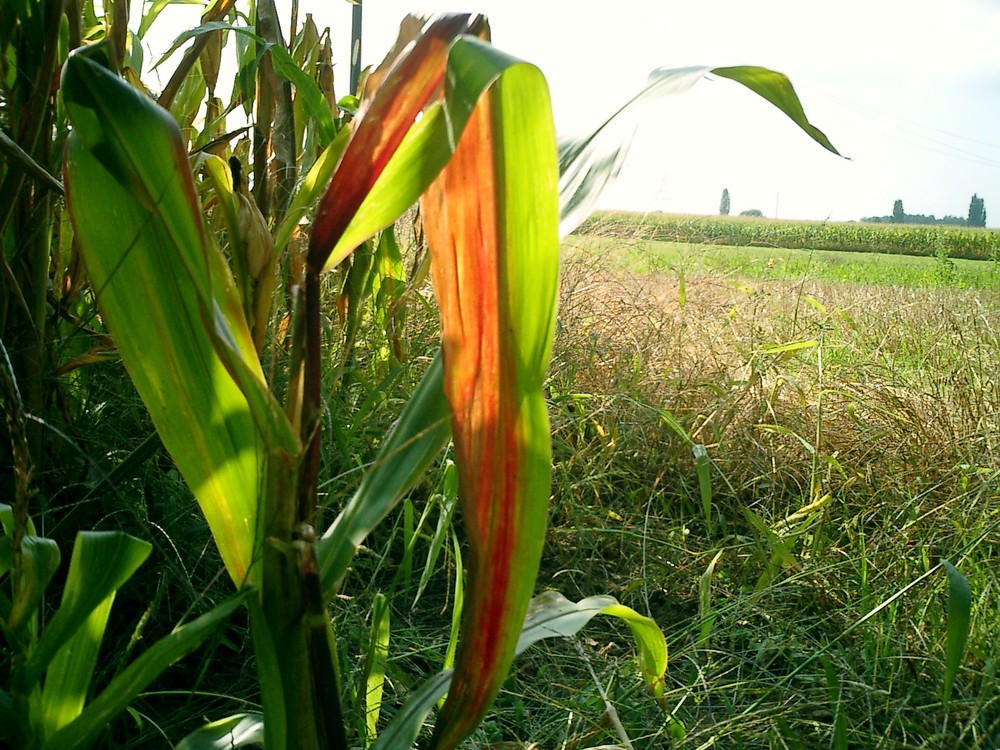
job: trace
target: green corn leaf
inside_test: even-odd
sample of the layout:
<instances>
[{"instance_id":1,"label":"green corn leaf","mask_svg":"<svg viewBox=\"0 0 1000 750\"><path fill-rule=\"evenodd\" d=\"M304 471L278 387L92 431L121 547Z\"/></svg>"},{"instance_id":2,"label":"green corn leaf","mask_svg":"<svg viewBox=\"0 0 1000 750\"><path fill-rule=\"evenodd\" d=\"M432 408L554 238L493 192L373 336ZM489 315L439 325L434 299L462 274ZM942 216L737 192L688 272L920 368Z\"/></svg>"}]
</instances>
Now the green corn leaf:
<instances>
[{"instance_id":1,"label":"green corn leaf","mask_svg":"<svg viewBox=\"0 0 1000 750\"><path fill-rule=\"evenodd\" d=\"M964 655L971 626L972 596L971 588L965 576L961 574L953 564L946 560L940 561L947 573L948 585L947 635L944 682L942 689L942 701L946 706L950 699L956 677Z\"/></svg>"},{"instance_id":2,"label":"green corn leaf","mask_svg":"<svg viewBox=\"0 0 1000 750\"><path fill-rule=\"evenodd\" d=\"M710 72L717 76L730 79L740 83L772 104L783 112L811 138L833 154L840 154L823 132L810 123L789 79L781 73L758 66L716 67Z\"/></svg>"},{"instance_id":3,"label":"green corn leaf","mask_svg":"<svg viewBox=\"0 0 1000 750\"><path fill-rule=\"evenodd\" d=\"M331 110L317 84L292 58L287 51L278 46L269 45L265 48L270 51L275 73L295 86L297 97L305 104L305 110L320 134L320 146L325 148L333 140L337 133Z\"/></svg>"},{"instance_id":4,"label":"green corn leaf","mask_svg":"<svg viewBox=\"0 0 1000 750\"><path fill-rule=\"evenodd\" d=\"M251 586L239 592L196 619L176 629L169 635L159 640L114 678L96 699L90 702L77 718L52 736L43 746L43 750L82 750L92 744L111 719L123 710L143 690L170 665L194 650L219 628L225 624L232 613L254 590Z\"/></svg>"},{"instance_id":5,"label":"green corn leaf","mask_svg":"<svg viewBox=\"0 0 1000 750\"><path fill-rule=\"evenodd\" d=\"M46 739L82 713L96 664L98 654L115 596L113 591L90 614L69 640L62 646L47 668L41 706L42 724Z\"/></svg>"},{"instance_id":6,"label":"green corn leaf","mask_svg":"<svg viewBox=\"0 0 1000 750\"><path fill-rule=\"evenodd\" d=\"M558 262L558 220L556 148L547 88L541 72L473 38L456 41L449 56L446 97L449 114L468 120L452 158L421 201L432 261L431 269L441 314L446 396L450 404L463 521L469 540L468 575L453 685L436 726L432 747L450 749L471 733L493 701L509 669L533 588L543 543L550 486L550 440L543 387L554 329Z\"/></svg>"},{"instance_id":7,"label":"green corn leaf","mask_svg":"<svg viewBox=\"0 0 1000 750\"><path fill-rule=\"evenodd\" d=\"M661 68L651 73L645 87L630 99L594 131L583 136L562 139L559 146L560 180L560 235L566 236L582 223L592 211L600 194L614 181L620 171L636 128L643 114L643 106L654 99L683 92L708 75L713 74L739 82L771 103L786 114L815 141L833 153L839 155L826 136L809 122L790 82L784 75L762 67L743 66L726 68L692 67L675 69Z\"/></svg>"},{"instance_id":8,"label":"green corn leaf","mask_svg":"<svg viewBox=\"0 0 1000 750\"><path fill-rule=\"evenodd\" d=\"M26 626L36 612L41 601L44 591L60 563L60 552L55 542L47 538L27 535L22 539L22 565L21 588L13 602L7 625L12 632L16 633ZM12 538L6 535L3 539L10 545ZM8 554L12 553L10 546L6 546Z\"/></svg>"},{"instance_id":9,"label":"green corn leaf","mask_svg":"<svg viewBox=\"0 0 1000 750\"><path fill-rule=\"evenodd\" d=\"M115 593L132 575L149 554L151 547L149 543L120 532L80 532L76 538L60 606L48 623L36 647L31 653L24 667L24 682L28 685L37 684L55 656L63 649L75 648L79 665L65 664L67 670L81 669L89 674L103 633L103 625L98 632L90 633L81 641L72 641L74 634L86 624L95 627L99 622L88 623L89 616ZM86 683L89 676L73 675L73 679ZM53 681L52 690L58 694L64 688Z\"/></svg>"},{"instance_id":10,"label":"green corn leaf","mask_svg":"<svg viewBox=\"0 0 1000 750\"><path fill-rule=\"evenodd\" d=\"M166 112L101 65L101 44L73 53L64 67L62 89L73 126L66 159L67 201L75 233L106 324L165 445L199 502L231 578L240 586L249 575L251 561L259 558L258 505L269 479L267 471L287 471L285 456L297 455L297 438L264 382L235 285L222 253L207 233L177 126Z\"/></svg>"},{"instance_id":11,"label":"green corn leaf","mask_svg":"<svg viewBox=\"0 0 1000 750\"><path fill-rule=\"evenodd\" d=\"M250 745L260 747L264 740L264 717L258 713L245 713L231 716L208 724L194 731L174 746L174 750L229 750Z\"/></svg>"},{"instance_id":12,"label":"green corn leaf","mask_svg":"<svg viewBox=\"0 0 1000 750\"><path fill-rule=\"evenodd\" d=\"M15 529L13 507L9 504L0 503L0 525L3 528L5 535L13 537ZM29 515L28 519L26 533L28 535L36 535L37 531L32 520Z\"/></svg>"},{"instance_id":13,"label":"green corn leaf","mask_svg":"<svg viewBox=\"0 0 1000 750\"><path fill-rule=\"evenodd\" d=\"M574 603L556 591L546 591L533 599L517 645L517 653L521 653L538 640L559 635L564 636L574 635L596 615L614 616L626 623L632 632L639 650L640 669L647 685L657 697L662 696L668 660L667 644L663 633L654 621L617 602L612 596L593 596Z\"/></svg>"},{"instance_id":14,"label":"green corn leaf","mask_svg":"<svg viewBox=\"0 0 1000 750\"><path fill-rule=\"evenodd\" d=\"M152 0L141 19L138 34L140 38L144 37L147 32L163 9L169 5L174 4L192 4L201 5L200 0Z\"/></svg>"},{"instance_id":15,"label":"green corn leaf","mask_svg":"<svg viewBox=\"0 0 1000 750\"><path fill-rule=\"evenodd\" d=\"M520 654L536 642L550 637L569 637L575 635L597 615L617 616L629 625L640 648L644 674L648 664L651 671L646 675L647 683L656 691L661 691L667 664L667 650L665 637L653 621L620 604L611 596L593 596L574 603L556 591L546 591L533 598L518 641L516 653ZM410 695L392 721L382 732L372 750L392 750L412 747L423 726L424 721L438 700L449 691L453 675L453 670L444 670L428 680Z\"/></svg>"}]
</instances>

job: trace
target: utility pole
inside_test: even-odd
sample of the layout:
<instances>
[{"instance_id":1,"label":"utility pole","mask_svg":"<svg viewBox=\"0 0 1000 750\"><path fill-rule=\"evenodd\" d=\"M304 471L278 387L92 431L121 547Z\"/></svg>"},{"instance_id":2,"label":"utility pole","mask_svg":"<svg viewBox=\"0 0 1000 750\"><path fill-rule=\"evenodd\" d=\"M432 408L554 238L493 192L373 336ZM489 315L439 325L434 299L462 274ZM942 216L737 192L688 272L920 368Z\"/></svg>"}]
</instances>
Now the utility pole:
<instances>
[{"instance_id":1,"label":"utility pole","mask_svg":"<svg viewBox=\"0 0 1000 750\"><path fill-rule=\"evenodd\" d=\"M777 219L778 217L779 208L780 192L776 194L775 205L774 218Z\"/></svg>"},{"instance_id":2,"label":"utility pole","mask_svg":"<svg viewBox=\"0 0 1000 750\"><path fill-rule=\"evenodd\" d=\"M352 13L351 57L350 78L350 94L359 95L358 87L361 69L362 14L362 0L352 0L353 4Z\"/></svg>"}]
</instances>

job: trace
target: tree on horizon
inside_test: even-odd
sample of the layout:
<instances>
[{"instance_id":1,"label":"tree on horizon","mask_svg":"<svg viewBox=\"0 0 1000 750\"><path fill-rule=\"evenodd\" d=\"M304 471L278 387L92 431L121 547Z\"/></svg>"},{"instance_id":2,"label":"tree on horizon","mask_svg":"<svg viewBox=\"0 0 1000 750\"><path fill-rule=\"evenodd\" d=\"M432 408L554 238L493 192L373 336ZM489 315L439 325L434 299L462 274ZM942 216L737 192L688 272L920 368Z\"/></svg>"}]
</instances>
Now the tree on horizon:
<instances>
[{"instance_id":1,"label":"tree on horizon","mask_svg":"<svg viewBox=\"0 0 1000 750\"><path fill-rule=\"evenodd\" d=\"M731 203L728 188L724 188L721 198L719 212L723 216L729 216Z\"/></svg>"},{"instance_id":2,"label":"tree on horizon","mask_svg":"<svg viewBox=\"0 0 1000 750\"><path fill-rule=\"evenodd\" d=\"M986 212L983 198L978 197L977 193L972 195L968 214L967 225L971 227L986 227Z\"/></svg>"},{"instance_id":3,"label":"tree on horizon","mask_svg":"<svg viewBox=\"0 0 1000 750\"><path fill-rule=\"evenodd\" d=\"M901 199L897 199L894 203L892 213L892 220L899 223L904 223L906 217L903 206L903 203Z\"/></svg>"}]
</instances>

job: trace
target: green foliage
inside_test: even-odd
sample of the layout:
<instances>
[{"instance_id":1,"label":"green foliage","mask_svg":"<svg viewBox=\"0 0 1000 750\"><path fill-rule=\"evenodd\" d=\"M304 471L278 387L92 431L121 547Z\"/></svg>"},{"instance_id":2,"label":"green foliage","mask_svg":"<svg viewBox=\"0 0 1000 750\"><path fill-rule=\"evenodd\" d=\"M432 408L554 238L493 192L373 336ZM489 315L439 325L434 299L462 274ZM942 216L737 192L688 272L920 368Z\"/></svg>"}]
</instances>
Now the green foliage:
<instances>
[{"instance_id":1,"label":"green foliage","mask_svg":"<svg viewBox=\"0 0 1000 750\"><path fill-rule=\"evenodd\" d=\"M902 200L898 199L894 202L892 214L893 221L900 223L904 223L906 215L903 206Z\"/></svg>"},{"instance_id":2,"label":"green foliage","mask_svg":"<svg viewBox=\"0 0 1000 750\"><path fill-rule=\"evenodd\" d=\"M188 735L181 747L239 746L263 740L270 749L411 745L445 692L430 745L449 749L473 734L505 683L515 654L551 635L572 636L597 613L621 619L638 645L637 670L657 700L666 692L667 642L654 620L609 597L582 597L576 604L550 591L532 599L545 533L552 466L545 388L556 318L558 229L579 223L626 149L609 127L557 149L544 79L538 70L491 47L483 19L461 14L404 26L397 58L372 72L361 98L335 99L328 37L309 19L286 44L273 1L252 3L247 14L221 0L156 65L188 45L155 104L142 84L142 39L167 3L152 3L132 35L123 3L69 5L64 17L27 4L2 40L4 57L35 89L4 80L3 113L21 142L2 141L17 167L2 166L0 232L17 252L4 255L4 298L20 305L9 330L19 345L3 393L15 470L14 497L0 540L3 631L14 656L0 692L4 737L20 747L83 747L118 734L108 726L176 661L210 638L215 649L240 651L226 625L252 640L260 705ZM37 535L29 517L35 468L48 470L40 427L46 414L65 416L75 436L115 398L94 392L93 360L119 356L169 456L155 459L192 527L142 525L145 497L126 499L159 447L140 412L141 447L122 430L128 458L84 489L83 499L107 491L105 519L119 515L160 533L184 574L190 622L144 635L171 577L160 567L156 595L134 625L126 654L143 638L150 644L138 657L101 663L112 603L152 546L120 530L78 533L59 607L46 612L43 592L57 577L60 543ZM401 626L391 597L371 588L370 611L352 620L336 595L351 577L358 551L433 465L452 436L458 490L449 490L412 603L434 587L437 559L455 567L453 629L444 660L454 671L419 684L428 669L401 678L411 696L387 727L379 726ZM393 223L420 198L444 343L414 391L404 342L408 297L421 295L422 263L409 274ZM685 89L708 74L735 80L774 104L826 149L834 147L807 119L786 77L761 67L657 70L650 85L608 120L633 118L642 99ZM187 568L197 563L189 528L218 555L236 595L199 592ZM397 581L409 581L424 518L410 497L402 509L405 558ZM57 192L63 188L49 173L67 137L67 115L73 126L65 147L66 222L44 191L20 189L25 178ZM341 676L359 631L368 644L364 672L355 689ZM227 42L238 70L229 107L215 94ZM68 405L45 390L54 373L72 373L81 403ZM224 132L224 114L240 106L255 117L252 138ZM262 262L245 224L251 214L260 240L275 230L274 252ZM253 164L253 195L225 170L225 161ZM708 454L699 466L704 516L713 514ZM469 541L463 549L449 521L457 504ZM328 506L342 511L318 538L313 526ZM320 490L333 483L350 497L342 509ZM98 345L54 351L83 331ZM337 285L319 275L353 258ZM207 662L184 687L185 702L195 695ZM280 288L287 303L272 316L270 288ZM183 704L177 724L208 713ZM598 684L604 706L628 742L608 696ZM62 65L61 96L52 104L53 76ZM138 406L119 369L116 384ZM671 736L683 736L683 725L670 717ZM59 510L58 526L80 522ZM113 454L95 438L95 452Z\"/></svg>"},{"instance_id":3,"label":"green foliage","mask_svg":"<svg viewBox=\"0 0 1000 750\"><path fill-rule=\"evenodd\" d=\"M761 221L748 219L659 214L651 214L642 221L642 235L644 239L717 245L812 249L870 253L934 256L943 248L952 259L992 260L1000 246L1000 232L981 229L969 230L956 227L940 226L882 225L876 224L772 220ZM597 231L622 237L634 237L637 219L626 213L602 213L592 218L580 228L579 234L591 234Z\"/></svg>"},{"instance_id":4,"label":"green foliage","mask_svg":"<svg viewBox=\"0 0 1000 750\"><path fill-rule=\"evenodd\" d=\"M986 226L986 213L983 199L974 194L971 198L967 221L967 225L971 227L979 227L981 228Z\"/></svg>"},{"instance_id":5,"label":"green foliage","mask_svg":"<svg viewBox=\"0 0 1000 750\"><path fill-rule=\"evenodd\" d=\"M723 216L728 216L730 212L730 197L728 189L726 188L722 191L722 195L720 202L719 214Z\"/></svg>"}]
</instances>

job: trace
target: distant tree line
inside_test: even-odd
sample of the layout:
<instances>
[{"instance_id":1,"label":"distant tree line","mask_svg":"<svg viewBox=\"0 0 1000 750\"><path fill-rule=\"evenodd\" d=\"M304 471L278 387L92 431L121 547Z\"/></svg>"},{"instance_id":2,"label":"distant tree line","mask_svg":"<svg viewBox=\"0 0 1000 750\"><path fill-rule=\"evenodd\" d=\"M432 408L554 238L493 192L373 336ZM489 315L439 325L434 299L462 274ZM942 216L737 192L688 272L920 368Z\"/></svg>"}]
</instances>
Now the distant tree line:
<instances>
[{"instance_id":1,"label":"distant tree line","mask_svg":"<svg viewBox=\"0 0 1000 750\"><path fill-rule=\"evenodd\" d=\"M984 200L974 193L971 200L967 218L951 215L947 215L939 219L933 215L907 214L904 210L902 199L898 199L894 202L892 214L885 216L862 217L861 222L878 223L927 224L978 227L986 227L986 214Z\"/></svg>"}]
</instances>

